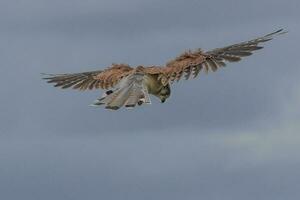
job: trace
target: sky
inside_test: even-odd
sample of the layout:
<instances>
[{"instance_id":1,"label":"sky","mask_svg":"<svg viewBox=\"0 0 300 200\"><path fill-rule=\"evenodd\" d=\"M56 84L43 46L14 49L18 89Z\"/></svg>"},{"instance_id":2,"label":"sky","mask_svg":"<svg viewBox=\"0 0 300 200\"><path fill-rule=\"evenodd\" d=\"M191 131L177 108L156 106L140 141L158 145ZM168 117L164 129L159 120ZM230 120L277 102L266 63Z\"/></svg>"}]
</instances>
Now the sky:
<instances>
[{"instance_id":1,"label":"sky","mask_svg":"<svg viewBox=\"0 0 300 200\"><path fill-rule=\"evenodd\" d=\"M300 41L299 12L300 2L296 0L258 0L248 1L242 0L210 1L184 0L96 0L81 1L77 0L0 0L0 7L0 93L0 198L8 200L50 200L109 199L152 200L181 199L196 200L200 199L219 200L251 199L262 200L300 199L300 160L299 156L300 146L300 69L297 61ZM162 65L187 49L201 48L207 50L247 40L264 35L283 27L288 33L264 44L265 48L237 63L232 63L214 73L202 74L196 79L173 84L171 97L162 105L154 96L151 104L131 110L120 110L116 112L87 106L101 95L101 91L80 92L72 90L61 90L53 87L41 79L41 73L69 73L103 69L113 63L127 63L133 66L142 65Z\"/></svg>"}]
</instances>

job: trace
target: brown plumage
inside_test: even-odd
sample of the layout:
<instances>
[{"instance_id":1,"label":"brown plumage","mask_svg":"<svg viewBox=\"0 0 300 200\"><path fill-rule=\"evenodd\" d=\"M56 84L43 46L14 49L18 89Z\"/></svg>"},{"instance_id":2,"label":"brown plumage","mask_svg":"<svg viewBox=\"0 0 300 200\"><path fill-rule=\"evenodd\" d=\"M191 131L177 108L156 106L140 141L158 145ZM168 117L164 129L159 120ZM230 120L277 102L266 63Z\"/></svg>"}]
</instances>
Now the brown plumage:
<instances>
[{"instance_id":1,"label":"brown plumage","mask_svg":"<svg viewBox=\"0 0 300 200\"><path fill-rule=\"evenodd\" d=\"M236 62L241 60L241 58L252 55L253 51L264 48L258 44L271 40L276 35L285 33L282 28L280 30L252 40L204 52L200 49L185 52L167 63L166 66L150 66L148 67L140 66L133 68L126 64L115 64L103 70L70 74L45 74L49 76L43 78L49 83L55 83L54 87L67 88L71 88L80 90L95 89L101 88L106 90L111 89L109 94L97 100L93 105L100 105L105 104L106 108L117 109L124 105L127 107L133 107L137 104L150 103L148 93L159 97L163 103L170 95L170 84L183 78L188 79L197 77L200 71L210 72L214 72L221 68L226 66L226 62Z\"/></svg>"}]
</instances>

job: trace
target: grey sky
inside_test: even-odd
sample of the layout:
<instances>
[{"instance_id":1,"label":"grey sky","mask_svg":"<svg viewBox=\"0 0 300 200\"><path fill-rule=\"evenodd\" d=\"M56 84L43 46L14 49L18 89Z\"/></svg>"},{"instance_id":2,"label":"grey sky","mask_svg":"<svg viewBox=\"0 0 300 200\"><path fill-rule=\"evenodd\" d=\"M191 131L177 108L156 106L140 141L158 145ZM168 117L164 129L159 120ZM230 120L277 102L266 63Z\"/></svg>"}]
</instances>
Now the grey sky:
<instances>
[{"instance_id":1,"label":"grey sky","mask_svg":"<svg viewBox=\"0 0 300 200\"><path fill-rule=\"evenodd\" d=\"M299 149L300 139L299 79L300 71L298 61L300 4L298 0L211 1L121 0L100 1L92 0L85 1L1 0L0 5L0 72L2 76L0 80L1 103L0 108L0 198L8 200L23 199L204 199L300 199ZM152 97L152 105L129 111L125 110L114 112L87 106L100 95L100 91L82 92L54 88L41 80L40 72L53 73L76 72L105 68L113 62L130 64L161 65L186 49L201 48L207 50L260 36L279 28L285 28L290 32L265 44L266 48L238 63L230 64L226 68L190 81L183 81L173 85L171 97L164 105Z\"/></svg>"}]
</instances>

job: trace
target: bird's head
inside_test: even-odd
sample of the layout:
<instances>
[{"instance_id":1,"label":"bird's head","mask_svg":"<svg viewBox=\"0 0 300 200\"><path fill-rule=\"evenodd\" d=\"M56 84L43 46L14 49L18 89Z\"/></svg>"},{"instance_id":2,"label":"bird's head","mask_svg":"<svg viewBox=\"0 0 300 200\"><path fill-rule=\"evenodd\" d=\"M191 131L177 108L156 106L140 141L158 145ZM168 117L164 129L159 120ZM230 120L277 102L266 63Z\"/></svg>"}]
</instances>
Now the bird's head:
<instances>
[{"instance_id":1,"label":"bird's head","mask_svg":"<svg viewBox=\"0 0 300 200\"><path fill-rule=\"evenodd\" d=\"M160 97L161 103L164 103L169 96L170 96L171 92L169 84L168 85L161 87L163 88L159 91L158 95L159 99Z\"/></svg>"}]
</instances>

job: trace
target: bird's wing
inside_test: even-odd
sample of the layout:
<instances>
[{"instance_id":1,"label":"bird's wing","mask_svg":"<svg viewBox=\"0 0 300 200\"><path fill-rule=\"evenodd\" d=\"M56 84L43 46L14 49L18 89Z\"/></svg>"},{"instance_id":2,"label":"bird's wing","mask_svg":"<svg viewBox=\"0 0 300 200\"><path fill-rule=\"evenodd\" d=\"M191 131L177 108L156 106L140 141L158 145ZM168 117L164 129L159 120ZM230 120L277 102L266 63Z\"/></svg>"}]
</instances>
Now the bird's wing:
<instances>
[{"instance_id":1,"label":"bird's wing","mask_svg":"<svg viewBox=\"0 0 300 200\"><path fill-rule=\"evenodd\" d=\"M47 76L42 79L46 79L48 83L54 83L56 87L64 88L62 89L73 87L71 88L80 90L95 89L99 89L97 88L106 89L111 88L115 86L121 79L127 76L132 72L133 68L127 65L123 64L113 64L112 66L106 69L102 70L86 72L81 73L65 74L43 74Z\"/></svg>"},{"instance_id":2,"label":"bird's wing","mask_svg":"<svg viewBox=\"0 0 300 200\"><path fill-rule=\"evenodd\" d=\"M227 62L235 62L240 61L242 57L250 56L254 50L258 50L264 48L258 44L274 39L273 36L285 33L282 28L279 30L271 33L261 37L248 41L228 46L221 48L217 48L210 51L204 52L199 49L195 51L189 51L182 54L173 60L169 61L165 67L151 67L148 69L149 73L154 74L161 74L161 77L165 79L163 82L172 82L175 80L180 80L183 74L187 80L191 75L195 78L199 73L202 69L206 72L213 71L213 72L220 68L225 66Z\"/></svg>"}]
</instances>

